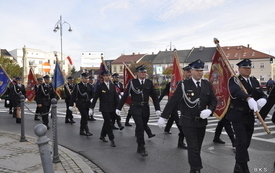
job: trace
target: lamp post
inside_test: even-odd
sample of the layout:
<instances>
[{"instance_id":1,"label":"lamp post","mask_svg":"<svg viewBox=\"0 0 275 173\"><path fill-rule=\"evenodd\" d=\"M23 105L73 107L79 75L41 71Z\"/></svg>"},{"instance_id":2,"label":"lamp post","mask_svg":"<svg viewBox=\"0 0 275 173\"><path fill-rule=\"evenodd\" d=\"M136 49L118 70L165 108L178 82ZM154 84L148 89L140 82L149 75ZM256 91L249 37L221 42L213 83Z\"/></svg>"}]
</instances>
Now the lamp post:
<instances>
[{"instance_id":1,"label":"lamp post","mask_svg":"<svg viewBox=\"0 0 275 173\"><path fill-rule=\"evenodd\" d=\"M69 26L69 27L68 31L71 32L72 32L71 26L68 22L64 21L62 21L62 16L60 16L60 18L55 25L54 30L52 31L57 32L57 30L60 30L61 48L61 65L60 67L62 72L63 68L63 62L64 64L63 59L63 54L62 39L62 34L63 24L68 24Z\"/></svg>"}]
</instances>

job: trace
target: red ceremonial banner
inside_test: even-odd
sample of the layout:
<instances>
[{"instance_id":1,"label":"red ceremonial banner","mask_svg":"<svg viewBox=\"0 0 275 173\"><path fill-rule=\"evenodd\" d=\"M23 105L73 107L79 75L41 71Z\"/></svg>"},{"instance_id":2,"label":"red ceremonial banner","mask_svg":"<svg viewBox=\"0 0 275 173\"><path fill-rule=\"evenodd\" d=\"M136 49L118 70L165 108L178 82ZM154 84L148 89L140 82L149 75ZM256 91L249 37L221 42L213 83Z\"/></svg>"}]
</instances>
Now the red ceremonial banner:
<instances>
[{"instance_id":1,"label":"red ceremonial banner","mask_svg":"<svg viewBox=\"0 0 275 173\"><path fill-rule=\"evenodd\" d=\"M36 84L38 84L35 74L33 72L32 68L30 68L28 76L28 80L26 90L26 99L27 97L28 101L32 101L33 100L35 96L35 92L34 88Z\"/></svg>"},{"instance_id":2,"label":"red ceremonial banner","mask_svg":"<svg viewBox=\"0 0 275 173\"><path fill-rule=\"evenodd\" d=\"M234 74L231 74L230 67L227 66L218 50L216 50L216 52L212 61L212 64L209 77L209 80L212 84L213 89L215 94L218 101L216 109L214 113L214 114L218 119L222 119L227 111L228 108L230 103L230 95L228 87L228 82L230 78Z\"/></svg>"},{"instance_id":3,"label":"red ceremonial banner","mask_svg":"<svg viewBox=\"0 0 275 173\"><path fill-rule=\"evenodd\" d=\"M178 82L182 80L183 78L182 68L180 67L178 55L176 50L174 50L173 68L171 79L170 88L170 90L168 96L169 99L172 96L176 89Z\"/></svg>"},{"instance_id":4,"label":"red ceremonial banner","mask_svg":"<svg viewBox=\"0 0 275 173\"><path fill-rule=\"evenodd\" d=\"M127 64L123 63L124 64L123 77L124 80L123 81L124 88L126 89L127 86L130 80L135 78L135 77L129 68ZM129 105L131 101L131 99L132 98L128 97L125 103Z\"/></svg>"}]
</instances>

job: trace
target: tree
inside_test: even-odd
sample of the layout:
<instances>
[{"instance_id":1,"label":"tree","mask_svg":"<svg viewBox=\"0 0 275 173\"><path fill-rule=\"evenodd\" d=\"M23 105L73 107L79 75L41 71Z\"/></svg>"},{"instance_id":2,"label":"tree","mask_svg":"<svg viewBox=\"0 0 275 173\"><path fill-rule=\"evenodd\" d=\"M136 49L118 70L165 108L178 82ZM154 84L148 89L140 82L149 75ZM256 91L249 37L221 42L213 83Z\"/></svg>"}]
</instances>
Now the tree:
<instances>
[{"instance_id":1,"label":"tree","mask_svg":"<svg viewBox=\"0 0 275 173\"><path fill-rule=\"evenodd\" d=\"M163 71L163 75L171 75L173 70L173 67L172 66L167 68Z\"/></svg>"},{"instance_id":2,"label":"tree","mask_svg":"<svg viewBox=\"0 0 275 173\"><path fill-rule=\"evenodd\" d=\"M72 74L76 73L76 71L75 66L72 66L71 73Z\"/></svg>"},{"instance_id":3,"label":"tree","mask_svg":"<svg viewBox=\"0 0 275 173\"><path fill-rule=\"evenodd\" d=\"M23 68L21 67L14 61L1 55L0 59L0 63L3 68L7 73L10 77L17 76L22 76Z\"/></svg>"}]
</instances>

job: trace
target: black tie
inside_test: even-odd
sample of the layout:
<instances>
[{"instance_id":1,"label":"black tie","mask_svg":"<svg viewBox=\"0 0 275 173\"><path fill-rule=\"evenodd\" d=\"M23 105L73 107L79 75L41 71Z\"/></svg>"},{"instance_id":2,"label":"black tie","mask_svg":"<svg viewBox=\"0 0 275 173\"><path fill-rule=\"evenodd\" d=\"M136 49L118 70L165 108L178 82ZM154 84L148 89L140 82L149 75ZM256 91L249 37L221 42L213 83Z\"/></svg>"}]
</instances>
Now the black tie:
<instances>
[{"instance_id":1,"label":"black tie","mask_svg":"<svg viewBox=\"0 0 275 173\"><path fill-rule=\"evenodd\" d=\"M201 89L200 82L196 82L199 93L200 95Z\"/></svg>"},{"instance_id":2,"label":"black tie","mask_svg":"<svg viewBox=\"0 0 275 173\"><path fill-rule=\"evenodd\" d=\"M142 79L141 81L141 85L143 89L143 87L144 83Z\"/></svg>"},{"instance_id":3,"label":"black tie","mask_svg":"<svg viewBox=\"0 0 275 173\"><path fill-rule=\"evenodd\" d=\"M250 87L251 87L251 85L248 77L247 82Z\"/></svg>"}]
</instances>

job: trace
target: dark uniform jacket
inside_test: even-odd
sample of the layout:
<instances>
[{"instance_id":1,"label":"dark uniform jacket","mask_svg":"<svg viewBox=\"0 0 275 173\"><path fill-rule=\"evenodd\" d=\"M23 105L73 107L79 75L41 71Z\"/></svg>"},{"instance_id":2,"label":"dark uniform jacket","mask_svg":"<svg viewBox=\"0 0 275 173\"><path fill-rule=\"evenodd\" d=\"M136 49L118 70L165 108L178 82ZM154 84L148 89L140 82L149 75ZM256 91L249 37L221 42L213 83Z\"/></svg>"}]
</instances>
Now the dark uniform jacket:
<instances>
[{"instance_id":1,"label":"dark uniform jacket","mask_svg":"<svg viewBox=\"0 0 275 173\"><path fill-rule=\"evenodd\" d=\"M44 83L39 86L38 91L36 97L36 103L38 104L42 104L44 106L50 106L51 104L51 100L52 98L56 98L56 95L54 91L53 87L51 83L50 84L46 84Z\"/></svg>"},{"instance_id":2,"label":"dark uniform jacket","mask_svg":"<svg viewBox=\"0 0 275 173\"><path fill-rule=\"evenodd\" d=\"M90 101L93 97L93 89L91 85L87 83L87 86L83 86L85 85L81 82L77 84L76 84L73 89L73 91L71 97L70 106L73 106L74 103L78 101L81 101L87 103L89 102L90 104Z\"/></svg>"},{"instance_id":3,"label":"dark uniform jacket","mask_svg":"<svg viewBox=\"0 0 275 173\"><path fill-rule=\"evenodd\" d=\"M99 111L102 112L115 112L116 107L119 101L119 97L117 92L116 91L115 85L113 83L109 82L109 90L108 88L104 82L101 82L97 87L96 91L94 95L93 101L91 105L92 110L94 108L98 98L100 98L100 102Z\"/></svg>"},{"instance_id":4,"label":"dark uniform jacket","mask_svg":"<svg viewBox=\"0 0 275 173\"><path fill-rule=\"evenodd\" d=\"M71 99L71 95L73 91L74 85L75 84L66 83L64 87L65 97L65 102L70 103Z\"/></svg>"},{"instance_id":5,"label":"dark uniform jacket","mask_svg":"<svg viewBox=\"0 0 275 173\"><path fill-rule=\"evenodd\" d=\"M153 85L152 81L146 78L143 87L143 89L139 81L139 79L133 79L131 80L130 80L126 90L125 90L124 94L119 103L117 109L121 110L121 109L125 102L128 96L131 95L130 114L133 115L145 115L149 116L150 115L149 108L149 96L152 98L155 109L156 110L160 110L160 107L157 94ZM146 113L147 114L143 114L144 108Z\"/></svg>"},{"instance_id":6,"label":"dark uniform jacket","mask_svg":"<svg viewBox=\"0 0 275 173\"><path fill-rule=\"evenodd\" d=\"M113 82L116 87L117 92L119 93L124 91L123 84L120 82L114 82L116 81Z\"/></svg>"},{"instance_id":7,"label":"dark uniform jacket","mask_svg":"<svg viewBox=\"0 0 275 173\"><path fill-rule=\"evenodd\" d=\"M237 81L235 77L231 77L229 81L229 89L232 97L228 115L227 114L227 119L233 122L237 122L254 123L255 120L252 109L251 111L248 104L249 103L245 100L249 97L255 98L255 102L256 101L261 98L267 98L266 96L260 87L258 80L254 77L249 78L252 85L252 88L250 85L242 76L238 76L238 77L240 81L247 91L247 93L243 91L237 83Z\"/></svg>"},{"instance_id":8,"label":"dark uniform jacket","mask_svg":"<svg viewBox=\"0 0 275 173\"><path fill-rule=\"evenodd\" d=\"M25 87L22 83L20 87L17 83L12 85L11 85L9 96L9 101L10 99L14 107L21 106L19 105L20 103L20 95L24 95L25 99L26 97L26 92Z\"/></svg>"},{"instance_id":9,"label":"dark uniform jacket","mask_svg":"<svg viewBox=\"0 0 275 173\"><path fill-rule=\"evenodd\" d=\"M209 109L213 112L215 109L217 104L217 100L214 93L210 82L206 80L201 79L201 90L200 95L198 89L191 78L186 80L179 82L175 91L171 98L170 98L163 111L162 116L162 117L167 119L171 113L174 107L175 104L176 106L180 100L180 104L179 108L181 112L181 126L198 127L202 127L207 125L207 119L203 119L199 118L200 116L201 111L205 109ZM200 101L197 103L192 103L188 102L188 100L192 102L198 99L198 97ZM182 88L182 83L184 87L184 92L187 94L184 94Z\"/></svg>"}]
</instances>

